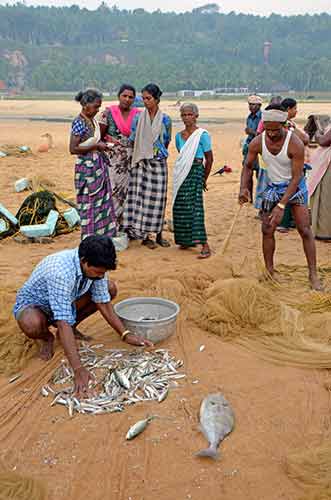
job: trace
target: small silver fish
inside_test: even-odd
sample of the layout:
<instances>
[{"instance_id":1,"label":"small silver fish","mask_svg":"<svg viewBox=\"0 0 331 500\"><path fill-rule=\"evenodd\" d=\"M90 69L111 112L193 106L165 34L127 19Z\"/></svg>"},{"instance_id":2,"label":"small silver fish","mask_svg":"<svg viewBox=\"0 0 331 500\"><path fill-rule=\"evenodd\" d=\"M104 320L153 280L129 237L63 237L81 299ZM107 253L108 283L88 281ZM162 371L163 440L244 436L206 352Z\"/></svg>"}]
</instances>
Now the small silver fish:
<instances>
[{"instance_id":1,"label":"small silver fish","mask_svg":"<svg viewBox=\"0 0 331 500\"><path fill-rule=\"evenodd\" d=\"M46 387L44 385L41 389L41 391L40 391L42 396L46 397L50 394L49 393Z\"/></svg>"},{"instance_id":2,"label":"small silver fish","mask_svg":"<svg viewBox=\"0 0 331 500\"><path fill-rule=\"evenodd\" d=\"M200 423L202 431L209 443L209 448L201 450L195 454L196 456L203 457L209 457L215 459L219 458L219 452L217 449L221 441L233 430L235 418L233 411L229 404L222 394L218 393L208 395L202 402L200 409Z\"/></svg>"},{"instance_id":3,"label":"small silver fish","mask_svg":"<svg viewBox=\"0 0 331 500\"><path fill-rule=\"evenodd\" d=\"M114 371L117 380L121 386L127 389L130 389L130 383L127 377L123 372L116 370Z\"/></svg>"},{"instance_id":4,"label":"small silver fish","mask_svg":"<svg viewBox=\"0 0 331 500\"><path fill-rule=\"evenodd\" d=\"M164 392L159 395L158 400L159 403L163 402L167 397L169 393L169 386Z\"/></svg>"},{"instance_id":5,"label":"small silver fish","mask_svg":"<svg viewBox=\"0 0 331 500\"><path fill-rule=\"evenodd\" d=\"M10 383L10 384L14 382L22 376L22 373L19 373L15 375L10 378L8 382Z\"/></svg>"},{"instance_id":6,"label":"small silver fish","mask_svg":"<svg viewBox=\"0 0 331 500\"><path fill-rule=\"evenodd\" d=\"M150 422L153 418L154 417L149 417L147 418L139 421L134 424L128 431L126 435L126 440L130 440L134 438L144 431Z\"/></svg>"}]
</instances>

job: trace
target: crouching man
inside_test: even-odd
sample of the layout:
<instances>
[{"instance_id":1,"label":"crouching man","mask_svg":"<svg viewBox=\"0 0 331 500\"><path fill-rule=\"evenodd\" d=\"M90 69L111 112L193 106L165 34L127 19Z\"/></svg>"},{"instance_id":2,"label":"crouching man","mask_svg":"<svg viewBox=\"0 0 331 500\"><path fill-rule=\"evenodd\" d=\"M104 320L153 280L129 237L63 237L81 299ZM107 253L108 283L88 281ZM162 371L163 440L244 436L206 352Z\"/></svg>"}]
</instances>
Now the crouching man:
<instances>
[{"instance_id":1,"label":"crouching man","mask_svg":"<svg viewBox=\"0 0 331 500\"><path fill-rule=\"evenodd\" d=\"M88 384L91 374L82 366L78 352L75 338L82 335L75 329L79 323L97 311L99 311L110 326L120 335L122 340L130 344L140 346L151 346L152 343L137 336L126 329L114 311L111 302L116 295L116 287L114 283L109 281L105 275L107 271L116 269L116 252L111 239L106 236L89 236L80 243L79 248L62 251L48 256L39 263L27 281L18 292L14 309L14 314L19 326L26 336L32 339L40 340L42 344L40 353L41 359L48 360L54 355L54 337L49 329L51 325L56 327L66 355L74 371L76 392L81 395L88 390Z\"/></svg>"}]
</instances>

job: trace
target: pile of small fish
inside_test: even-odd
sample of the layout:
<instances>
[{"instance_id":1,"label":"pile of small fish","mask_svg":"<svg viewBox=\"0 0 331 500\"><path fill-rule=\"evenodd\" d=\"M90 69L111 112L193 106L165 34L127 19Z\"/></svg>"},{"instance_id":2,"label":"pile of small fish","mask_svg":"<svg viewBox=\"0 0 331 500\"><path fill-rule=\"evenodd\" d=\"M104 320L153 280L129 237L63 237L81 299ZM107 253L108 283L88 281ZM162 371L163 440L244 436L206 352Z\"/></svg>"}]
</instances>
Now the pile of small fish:
<instances>
[{"instance_id":1,"label":"pile of small fish","mask_svg":"<svg viewBox=\"0 0 331 500\"><path fill-rule=\"evenodd\" d=\"M156 401L160 403L165 400L171 387L176 387L178 379L184 378L185 374L177 372L183 365L183 361L175 359L167 350L159 349L151 352L139 350L130 351L123 349L103 349L103 343L93 346L83 345L79 350L82 365L93 374L95 381L90 383L90 393L98 394L79 400L74 394L74 373L68 362L63 360L46 386L42 387L41 394L46 397L51 395L54 399L50 405L60 404L68 407L69 417L73 416L75 412L89 414L102 414L123 411L126 405L130 405L143 401Z\"/></svg>"}]
</instances>

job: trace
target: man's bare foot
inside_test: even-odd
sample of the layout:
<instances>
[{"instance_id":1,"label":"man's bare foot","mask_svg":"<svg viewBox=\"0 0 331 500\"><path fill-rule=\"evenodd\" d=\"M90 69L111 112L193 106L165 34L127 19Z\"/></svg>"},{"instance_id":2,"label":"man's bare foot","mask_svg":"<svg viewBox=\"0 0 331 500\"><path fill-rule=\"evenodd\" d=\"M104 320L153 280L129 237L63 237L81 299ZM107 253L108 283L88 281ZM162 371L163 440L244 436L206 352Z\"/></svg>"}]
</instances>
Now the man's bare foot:
<instances>
[{"instance_id":1,"label":"man's bare foot","mask_svg":"<svg viewBox=\"0 0 331 500\"><path fill-rule=\"evenodd\" d=\"M274 270L265 269L263 273L259 276L258 281L261 282L270 281L275 283L279 283L280 273L277 271L273 269Z\"/></svg>"},{"instance_id":2,"label":"man's bare foot","mask_svg":"<svg viewBox=\"0 0 331 500\"><path fill-rule=\"evenodd\" d=\"M321 282L317 275L311 275L310 274L309 279L311 286L312 290L318 291L322 291L324 290Z\"/></svg>"},{"instance_id":3,"label":"man's bare foot","mask_svg":"<svg viewBox=\"0 0 331 500\"><path fill-rule=\"evenodd\" d=\"M86 341L88 341L87 342L92 340L92 336L89 336L82 333L76 328L74 328L74 335L77 340Z\"/></svg>"},{"instance_id":4,"label":"man's bare foot","mask_svg":"<svg viewBox=\"0 0 331 500\"><path fill-rule=\"evenodd\" d=\"M39 355L42 360L47 361L51 359L53 357L54 353L54 336L50 333L47 339L48 340L41 340L41 347Z\"/></svg>"}]
</instances>

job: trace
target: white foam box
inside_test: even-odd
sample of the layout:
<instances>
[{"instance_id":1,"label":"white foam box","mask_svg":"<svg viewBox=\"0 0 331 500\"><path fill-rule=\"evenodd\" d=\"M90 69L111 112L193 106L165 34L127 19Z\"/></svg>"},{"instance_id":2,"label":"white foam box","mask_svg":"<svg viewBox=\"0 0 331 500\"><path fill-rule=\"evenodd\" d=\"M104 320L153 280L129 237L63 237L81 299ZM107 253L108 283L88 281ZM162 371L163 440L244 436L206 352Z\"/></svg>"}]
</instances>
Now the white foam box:
<instances>
[{"instance_id":1,"label":"white foam box","mask_svg":"<svg viewBox=\"0 0 331 500\"><path fill-rule=\"evenodd\" d=\"M0 214L4 215L13 225L17 226L19 222L17 218L8 210L0 203Z\"/></svg>"},{"instance_id":2,"label":"white foam box","mask_svg":"<svg viewBox=\"0 0 331 500\"><path fill-rule=\"evenodd\" d=\"M34 238L50 236L54 233L59 214L56 210L51 210L49 213L45 223L41 224L21 226L20 231L23 235L30 238Z\"/></svg>"},{"instance_id":3,"label":"white foam box","mask_svg":"<svg viewBox=\"0 0 331 500\"><path fill-rule=\"evenodd\" d=\"M29 185L29 180L26 178L21 178L15 182L15 190L16 192L20 192L25 190L28 189Z\"/></svg>"},{"instance_id":4,"label":"white foam box","mask_svg":"<svg viewBox=\"0 0 331 500\"><path fill-rule=\"evenodd\" d=\"M3 233L7 232L8 230L8 225L7 221L3 218L0 217L0 234Z\"/></svg>"},{"instance_id":5,"label":"white foam box","mask_svg":"<svg viewBox=\"0 0 331 500\"><path fill-rule=\"evenodd\" d=\"M45 223L49 227L50 233L51 236L54 233L57 221L59 217L59 213L55 210L51 210L49 213Z\"/></svg>"},{"instance_id":6,"label":"white foam box","mask_svg":"<svg viewBox=\"0 0 331 500\"><path fill-rule=\"evenodd\" d=\"M20 232L25 236L29 238L35 238L49 236L51 235L50 229L47 223L42 224L21 226L20 228Z\"/></svg>"},{"instance_id":7,"label":"white foam box","mask_svg":"<svg viewBox=\"0 0 331 500\"><path fill-rule=\"evenodd\" d=\"M63 214L64 217L70 228L71 228L80 223L80 217L78 211L74 208L69 208L71 209L67 209Z\"/></svg>"}]
</instances>

